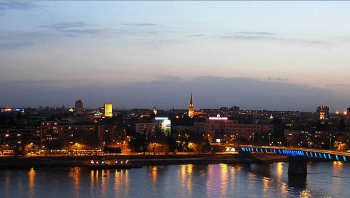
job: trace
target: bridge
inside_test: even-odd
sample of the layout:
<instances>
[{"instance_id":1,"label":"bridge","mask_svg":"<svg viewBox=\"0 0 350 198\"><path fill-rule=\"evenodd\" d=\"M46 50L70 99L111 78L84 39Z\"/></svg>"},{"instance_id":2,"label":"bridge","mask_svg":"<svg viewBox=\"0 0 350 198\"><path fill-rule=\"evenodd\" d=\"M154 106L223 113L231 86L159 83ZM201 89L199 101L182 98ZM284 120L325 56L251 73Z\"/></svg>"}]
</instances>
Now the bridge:
<instances>
[{"instance_id":1,"label":"bridge","mask_svg":"<svg viewBox=\"0 0 350 198\"><path fill-rule=\"evenodd\" d=\"M253 152L270 153L281 154L285 155L298 156L313 157L326 159L334 161L346 161L350 160L350 153L337 151L329 150L310 149L300 148L285 147L265 146L248 146L242 145L239 149L245 152Z\"/></svg>"},{"instance_id":2,"label":"bridge","mask_svg":"<svg viewBox=\"0 0 350 198\"><path fill-rule=\"evenodd\" d=\"M289 155L289 165L288 174L297 175L307 175L307 157L311 157L320 158L332 161L342 161L347 162L350 158L350 153L330 150L308 149L303 148L281 147L261 146L241 145L238 153L249 153L253 152L268 153L272 153L284 155Z\"/></svg>"}]
</instances>

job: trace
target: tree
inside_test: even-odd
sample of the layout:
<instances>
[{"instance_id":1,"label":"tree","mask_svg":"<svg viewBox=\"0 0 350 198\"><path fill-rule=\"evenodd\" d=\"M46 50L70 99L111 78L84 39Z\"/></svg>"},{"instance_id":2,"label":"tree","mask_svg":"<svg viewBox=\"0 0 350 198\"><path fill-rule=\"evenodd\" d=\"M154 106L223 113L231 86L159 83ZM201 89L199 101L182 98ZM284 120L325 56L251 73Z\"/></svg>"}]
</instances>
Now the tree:
<instances>
[{"instance_id":1,"label":"tree","mask_svg":"<svg viewBox=\"0 0 350 198\"><path fill-rule=\"evenodd\" d=\"M106 153L121 153L122 149L119 147L109 147L107 146L102 150Z\"/></svg>"},{"instance_id":2,"label":"tree","mask_svg":"<svg viewBox=\"0 0 350 198\"><path fill-rule=\"evenodd\" d=\"M46 140L44 144L45 147L48 151L49 149L50 157L52 153L52 150L58 150L63 149L64 145L63 141L61 140L55 139L53 140Z\"/></svg>"},{"instance_id":3,"label":"tree","mask_svg":"<svg viewBox=\"0 0 350 198\"><path fill-rule=\"evenodd\" d=\"M136 137L138 138L131 139L129 142L129 148L134 152L144 152L146 149L146 143L144 138L142 137Z\"/></svg>"},{"instance_id":4,"label":"tree","mask_svg":"<svg viewBox=\"0 0 350 198\"><path fill-rule=\"evenodd\" d=\"M82 130L77 130L73 132L73 135L72 142L81 144L88 147L93 148L94 148L98 147L100 142L99 141L97 132L94 131L90 132L92 131L87 132Z\"/></svg>"},{"instance_id":5,"label":"tree","mask_svg":"<svg viewBox=\"0 0 350 198\"><path fill-rule=\"evenodd\" d=\"M55 139L53 140L46 140L45 144L44 144L47 149L52 150L58 150L63 149L64 145L63 141L61 140Z\"/></svg>"},{"instance_id":6,"label":"tree","mask_svg":"<svg viewBox=\"0 0 350 198\"><path fill-rule=\"evenodd\" d=\"M15 157L20 156L25 156L26 150L25 152L25 147L21 145L15 145L17 146L13 149L13 153Z\"/></svg>"}]
</instances>

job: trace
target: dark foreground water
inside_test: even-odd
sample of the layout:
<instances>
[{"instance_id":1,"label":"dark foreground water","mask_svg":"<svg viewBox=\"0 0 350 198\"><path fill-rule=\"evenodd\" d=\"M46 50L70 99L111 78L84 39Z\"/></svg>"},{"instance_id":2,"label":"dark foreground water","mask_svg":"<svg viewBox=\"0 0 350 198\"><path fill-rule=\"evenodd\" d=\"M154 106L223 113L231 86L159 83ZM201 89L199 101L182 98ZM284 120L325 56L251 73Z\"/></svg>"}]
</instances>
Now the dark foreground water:
<instances>
[{"instance_id":1,"label":"dark foreground water","mask_svg":"<svg viewBox=\"0 0 350 198\"><path fill-rule=\"evenodd\" d=\"M292 178L287 176L288 163L281 163L257 165L228 165L224 164L204 165L179 165L157 166L145 166L141 169L119 170L89 170L85 168L52 168L48 169L42 168L27 170L0 170L0 197L6 198L19 197L43 197L47 198L62 197L183 197L350 197L350 163L332 162L318 162L308 164L308 174L306 179L296 177Z\"/></svg>"}]
</instances>

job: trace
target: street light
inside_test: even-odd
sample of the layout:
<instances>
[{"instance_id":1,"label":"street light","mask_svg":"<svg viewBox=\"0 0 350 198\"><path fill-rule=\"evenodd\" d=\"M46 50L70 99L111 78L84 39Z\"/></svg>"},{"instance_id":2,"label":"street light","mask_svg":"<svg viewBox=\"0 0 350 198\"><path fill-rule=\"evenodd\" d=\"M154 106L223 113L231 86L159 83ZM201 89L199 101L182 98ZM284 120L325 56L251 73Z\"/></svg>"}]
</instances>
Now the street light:
<instances>
[{"instance_id":1,"label":"street light","mask_svg":"<svg viewBox=\"0 0 350 198\"><path fill-rule=\"evenodd\" d=\"M271 146L270 139L271 133L269 133L269 146Z\"/></svg>"}]
</instances>

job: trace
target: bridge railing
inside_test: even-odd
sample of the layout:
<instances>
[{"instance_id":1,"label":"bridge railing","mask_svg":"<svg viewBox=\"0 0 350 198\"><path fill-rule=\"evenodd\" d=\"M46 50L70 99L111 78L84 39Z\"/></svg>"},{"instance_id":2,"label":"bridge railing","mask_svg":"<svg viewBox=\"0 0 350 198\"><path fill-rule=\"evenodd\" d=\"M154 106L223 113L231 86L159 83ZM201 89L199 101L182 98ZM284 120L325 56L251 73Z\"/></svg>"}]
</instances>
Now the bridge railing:
<instances>
[{"instance_id":1,"label":"bridge railing","mask_svg":"<svg viewBox=\"0 0 350 198\"><path fill-rule=\"evenodd\" d=\"M348 157L350 161L350 153L331 150L310 149L301 148L289 147L266 146L260 146L244 145L239 146L241 147L242 151L255 152L272 153L288 155L294 155L307 156L321 158L332 160L341 161L347 161Z\"/></svg>"}]
</instances>

